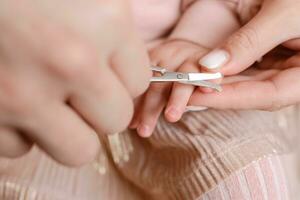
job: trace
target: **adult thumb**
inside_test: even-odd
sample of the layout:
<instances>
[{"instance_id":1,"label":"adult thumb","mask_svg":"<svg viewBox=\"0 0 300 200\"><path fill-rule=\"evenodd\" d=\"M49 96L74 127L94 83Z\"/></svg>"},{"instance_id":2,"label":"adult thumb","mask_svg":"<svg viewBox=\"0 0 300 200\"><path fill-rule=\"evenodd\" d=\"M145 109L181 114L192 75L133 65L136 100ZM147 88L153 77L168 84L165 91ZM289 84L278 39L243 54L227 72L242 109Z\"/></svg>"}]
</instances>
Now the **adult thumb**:
<instances>
[{"instance_id":1,"label":"adult thumb","mask_svg":"<svg viewBox=\"0 0 300 200\"><path fill-rule=\"evenodd\" d=\"M219 47L209 53L201 59L200 58L199 64L210 70L215 70L221 67L220 71L225 75L230 75L238 73L250 66L265 54L272 49L283 42L291 38L291 31L287 29L288 25L286 23L290 17L288 12L283 10L280 1L270 1L266 3L255 17L245 25L233 34Z\"/></svg>"}]
</instances>

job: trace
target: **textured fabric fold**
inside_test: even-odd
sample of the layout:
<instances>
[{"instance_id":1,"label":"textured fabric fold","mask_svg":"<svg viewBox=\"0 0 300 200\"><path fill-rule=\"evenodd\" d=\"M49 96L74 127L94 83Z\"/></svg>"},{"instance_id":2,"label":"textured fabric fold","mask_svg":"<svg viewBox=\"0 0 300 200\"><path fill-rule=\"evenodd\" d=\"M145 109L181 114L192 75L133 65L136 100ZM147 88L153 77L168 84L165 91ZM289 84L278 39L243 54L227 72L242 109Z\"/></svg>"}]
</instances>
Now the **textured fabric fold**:
<instances>
[{"instance_id":1,"label":"textured fabric fold","mask_svg":"<svg viewBox=\"0 0 300 200\"><path fill-rule=\"evenodd\" d=\"M210 110L203 112L189 113L185 115L181 121L175 124L169 124L161 118L152 138L146 139L139 138L135 132L129 131L101 140L103 144L98 158L93 164L76 169L64 167L49 158L36 148L23 158L12 160L0 159L0 199L7 200L47 200L84 199L88 200L101 199L168 199L184 199L189 200L196 199L216 186L229 176L252 162L271 155L279 155L290 151L299 126L299 109L292 107L278 112L246 111L224 111Z\"/></svg>"},{"instance_id":2,"label":"textured fabric fold","mask_svg":"<svg viewBox=\"0 0 300 200\"><path fill-rule=\"evenodd\" d=\"M205 112L191 113L185 115L181 121L172 125L161 119L153 136L148 140L138 138L134 132L123 133L132 135L133 145L133 150L131 158L128 163L119 168L124 175L139 187L156 197L158 196L173 199L193 199L206 192L223 180L235 171L244 167L253 161L268 156L282 154L290 151L291 143L296 133L296 121L295 114L297 113L294 108L289 108L279 112L247 111L231 111L209 110Z\"/></svg>"}]
</instances>

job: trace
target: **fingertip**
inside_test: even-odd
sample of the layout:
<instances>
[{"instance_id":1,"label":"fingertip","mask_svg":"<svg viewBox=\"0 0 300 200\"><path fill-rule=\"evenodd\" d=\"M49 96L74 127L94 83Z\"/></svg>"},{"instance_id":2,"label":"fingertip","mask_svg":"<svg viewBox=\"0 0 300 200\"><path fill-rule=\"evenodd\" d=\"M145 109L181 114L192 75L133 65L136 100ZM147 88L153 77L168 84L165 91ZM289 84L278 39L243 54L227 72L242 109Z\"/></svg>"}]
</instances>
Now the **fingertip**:
<instances>
[{"instance_id":1,"label":"fingertip","mask_svg":"<svg viewBox=\"0 0 300 200\"><path fill-rule=\"evenodd\" d=\"M174 84L173 89L168 102L167 106L165 110L165 117L167 120L168 121L173 123L176 122L181 119L182 116L185 111L185 109L190 98L194 90L194 88L193 86L178 84Z\"/></svg>"},{"instance_id":2,"label":"fingertip","mask_svg":"<svg viewBox=\"0 0 300 200\"><path fill-rule=\"evenodd\" d=\"M144 138L150 137L152 134L154 128L152 126L145 124L141 124L137 127L137 131L138 135Z\"/></svg>"},{"instance_id":3,"label":"fingertip","mask_svg":"<svg viewBox=\"0 0 300 200\"><path fill-rule=\"evenodd\" d=\"M177 107L173 106L169 106L165 111L165 117L167 120L168 121L173 123L178 121L178 119L179 121L181 117L183 113L184 112L180 110L182 109L178 109Z\"/></svg>"},{"instance_id":4,"label":"fingertip","mask_svg":"<svg viewBox=\"0 0 300 200\"><path fill-rule=\"evenodd\" d=\"M69 149L68 151L62 152L61 151L60 155L54 154L49 154L53 159L57 161L57 162L69 167L79 167L87 164L93 162L96 158L99 152L100 147L100 143L98 138L99 137L95 138L94 142L85 143L85 145L80 147L79 145L77 149L72 152L71 151L73 150Z\"/></svg>"},{"instance_id":5,"label":"fingertip","mask_svg":"<svg viewBox=\"0 0 300 200\"><path fill-rule=\"evenodd\" d=\"M78 160L78 163L75 162L75 166L78 166L86 164L91 162L94 161L98 154L100 149L100 141L98 136L95 131L93 134L93 141L90 141L89 144L90 144L89 147L84 147L86 148L83 153L82 160Z\"/></svg>"},{"instance_id":6,"label":"fingertip","mask_svg":"<svg viewBox=\"0 0 300 200\"><path fill-rule=\"evenodd\" d=\"M92 131L90 133L90 137L85 142L84 139L82 144L78 144L78 149L72 151L67 154L61 160L57 160L64 164L68 166L75 167L77 167L90 163L95 160L99 152L100 148L100 142L99 137L96 132Z\"/></svg>"},{"instance_id":7,"label":"fingertip","mask_svg":"<svg viewBox=\"0 0 300 200\"><path fill-rule=\"evenodd\" d=\"M210 88L200 87L199 86L199 90L204 93L213 93L214 91L214 90Z\"/></svg>"}]
</instances>

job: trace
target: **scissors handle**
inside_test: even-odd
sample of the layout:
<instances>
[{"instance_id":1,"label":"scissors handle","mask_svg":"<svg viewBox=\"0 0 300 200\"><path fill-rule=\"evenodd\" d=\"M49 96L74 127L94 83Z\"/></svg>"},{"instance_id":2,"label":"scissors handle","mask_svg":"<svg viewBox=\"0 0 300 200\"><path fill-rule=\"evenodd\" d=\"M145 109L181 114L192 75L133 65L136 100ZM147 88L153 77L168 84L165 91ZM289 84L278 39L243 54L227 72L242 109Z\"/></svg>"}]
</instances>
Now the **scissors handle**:
<instances>
[{"instance_id":1,"label":"scissors handle","mask_svg":"<svg viewBox=\"0 0 300 200\"><path fill-rule=\"evenodd\" d=\"M167 72L168 71L164 68L157 66L151 66L151 70L154 72L157 72L163 74Z\"/></svg>"}]
</instances>

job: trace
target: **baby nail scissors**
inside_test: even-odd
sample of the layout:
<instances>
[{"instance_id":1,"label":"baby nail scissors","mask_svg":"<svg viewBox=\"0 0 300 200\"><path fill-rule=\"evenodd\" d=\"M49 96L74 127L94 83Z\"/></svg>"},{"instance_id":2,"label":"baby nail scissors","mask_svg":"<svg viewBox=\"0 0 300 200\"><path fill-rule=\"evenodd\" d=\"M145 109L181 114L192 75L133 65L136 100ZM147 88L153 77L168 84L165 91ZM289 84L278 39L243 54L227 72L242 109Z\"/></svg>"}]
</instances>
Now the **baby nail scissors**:
<instances>
[{"instance_id":1,"label":"baby nail scissors","mask_svg":"<svg viewBox=\"0 0 300 200\"><path fill-rule=\"evenodd\" d=\"M150 81L151 82L177 82L185 84L189 84L191 85L204 87L211 88L217 91L221 91L222 89L220 85L215 83L210 82L207 80L211 80L218 79L222 78L222 74L218 72L219 73L192 73L178 72L174 72L168 71L164 68L156 66L152 66L151 68L152 72L156 72L160 74L160 76L153 76Z\"/></svg>"}]
</instances>

